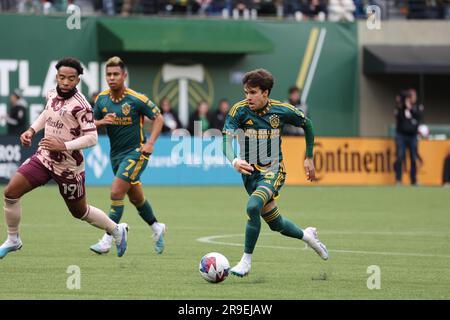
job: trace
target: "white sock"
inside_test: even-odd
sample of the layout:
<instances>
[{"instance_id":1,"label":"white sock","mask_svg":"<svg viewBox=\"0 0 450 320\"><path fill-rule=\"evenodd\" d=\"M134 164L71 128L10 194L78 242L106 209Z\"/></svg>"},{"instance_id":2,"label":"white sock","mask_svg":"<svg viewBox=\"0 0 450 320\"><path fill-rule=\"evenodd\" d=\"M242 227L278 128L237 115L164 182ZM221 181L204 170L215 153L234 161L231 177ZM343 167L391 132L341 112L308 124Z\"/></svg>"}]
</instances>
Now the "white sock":
<instances>
[{"instance_id":1,"label":"white sock","mask_svg":"<svg viewBox=\"0 0 450 320\"><path fill-rule=\"evenodd\" d=\"M19 241L20 240L19 235L18 233L8 233L7 241L9 241L15 243Z\"/></svg>"},{"instance_id":2,"label":"white sock","mask_svg":"<svg viewBox=\"0 0 450 320\"><path fill-rule=\"evenodd\" d=\"M0 248L12 246L10 245L17 245L19 243L20 239L19 235L17 234L8 234L6 241L2 244L1 243Z\"/></svg>"},{"instance_id":3,"label":"white sock","mask_svg":"<svg viewBox=\"0 0 450 320\"><path fill-rule=\"evenodd\" d=\"M251 264L252 254L244 253L241 259L241 261L245 261L246 263Z\"/></svg>"},{"instance_id":4,"label":"white sock","mask_svg":"<svg viewBox=\"0 0 450 320\"><path fill-rule=\"evenodd\" d=\"M118 225L116 225L114 229L110 232L109 232L113 238L116 238L120 236L119 229Z\"/></svg>"},{"instance_id":5,"label":"white sock","mask_svg":"<svg viewBox=\"0 0 450 320\"><path fill-rule=\"evenodd\" d=\"M102 239L102 241L110 243L112 243L113 236L111 235L107 235L109 234L105 233Z\"/></svg>"},{"instance_id":6,"label":"white sock","mask_svg":"<svg viewBox=\"0 0 450 320\"><path fill-rule=\"evenodd\" d=\"M312 240L309 234L304 231L306 230L302 230L303 232L303 236L302 240L307 243L311 241Z\"/></svg>"},{"instance_id":7,"label":"white sock","mask_svg":"<svg viewBox=\"0 0 450 320\"><path fill-rule=\"evenodd\" d=\"M161 228L160 224L158 222L154 222L151 226L152 229L154 233L157 233Z\"/></svg>"},{"instance_id":8,"label":"white sock","mask_svg":"<svg viewBox=\"0 0 450 320\"><path fill-rule=\"evenodd\" d=\"M20 199L10 199L5 197L4 200L4 210L5 218L7 226L8 234L18 234L19 230L19 226L21 217L21 206Z\"/></svg>"}]
</instances>

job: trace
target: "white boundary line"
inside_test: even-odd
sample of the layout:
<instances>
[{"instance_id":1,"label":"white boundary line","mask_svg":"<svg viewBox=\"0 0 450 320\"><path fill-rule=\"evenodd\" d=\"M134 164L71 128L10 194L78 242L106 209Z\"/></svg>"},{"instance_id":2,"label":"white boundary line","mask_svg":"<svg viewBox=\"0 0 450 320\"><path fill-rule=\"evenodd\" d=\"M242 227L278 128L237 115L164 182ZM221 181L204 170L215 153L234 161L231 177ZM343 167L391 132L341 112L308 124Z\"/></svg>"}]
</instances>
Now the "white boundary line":
<instances>
[{"instance_id":1,"label":"white boundary line","mask_svg":"<svg viewBox=\"0 0 450 320\"><path fill-rule=\"evenodd\" d=\"M394 252L387 252L369 251L349 250L331 249L333 250L328 250L329 252L344 253L358 254L377 255L399 256L422 257L429 257L450 258L450 255L444 255L426 254L416 253ZM226 235L218 235L203 237L196 239L198 241L202 243L216 244L221 245L232 246L236 246L243 247L242 243L218 241L216 239L232 238L235 237L242 236L242 234L230 234ZM271 246L262 245L258 245L258 248L282 249L285 250L304 250L308 248L306 246L302 248L298 247ZM276 233L262 233L259 235L273 235ZM396 234L395 232L391 234Z\"/></svg>"}]
</instances>

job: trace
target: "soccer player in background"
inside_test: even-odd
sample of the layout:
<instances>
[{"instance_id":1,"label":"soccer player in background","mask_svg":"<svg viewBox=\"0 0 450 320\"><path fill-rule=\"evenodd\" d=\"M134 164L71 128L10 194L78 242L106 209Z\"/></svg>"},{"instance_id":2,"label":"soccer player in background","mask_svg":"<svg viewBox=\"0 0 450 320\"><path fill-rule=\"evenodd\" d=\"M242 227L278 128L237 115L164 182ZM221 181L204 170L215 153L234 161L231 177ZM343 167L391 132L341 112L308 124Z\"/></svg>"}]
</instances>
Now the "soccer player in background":
<instances>
[{"instance_id":1,"label":"soccer player in background","mask_svg":"<svg viewBox=\"0 0 450 320\"><path fill-rule=\"evenodd\" d=\"M163 252L165 244L164 235L166 228L165 224L158 222L150 204L145 198L141 184L140 177L147 165L149 158L153 151L155 143L162 129L164 121L159 109L154 103L145 96L125 86L127 75L124 62L118 57L112 57L106 63L106 80L110 89L102 92L97 96L94 109L95 123L97 127L106 126L111 148L110 153L111 165L115 176L111 188L111 204L109 217L118 224L124 211L124 199L127 194L129 199L136 208L139 214L147 224L151 226L153 233L152 237L155 242L155 251L160 254ZM111 247L112 237L106 233L97 244L92 245L90 249L99 254L107 253ZM144 122L144 115L153 121L152 132L147 141L143 126Z\"/></svg>"},{"instance_id":2,"label":"soccer player in background","mask_svg":"<svg viewBox=\"0 0 450 320\"><path fill-rule=\"evenodd\" d=\"M243 78L244 91L246 99L235 104L228 113L223 130L224 136L223 148L226 156L237 171L241 173L244 185L249 196L246 209L248 217L245 232L245 242L244 253L239 263L230 270L231 274L242 277L250 273L252 255L260 232L261 224L260 217L262 217L272 230L286 236L303 240L324 260L328 260L328 251L318 238L316 228L310 227L303 230L286 218L281 215L275 201L284 182L286 174L281 149L281 133L284 125L289 124L303 128L305 132L306 148L306 157L304 165L308 180L313 181L315 177L315 171L313 159L313 152L314 134L311 120L305 117L303 112L289 104L268 98L274 83L273 77L267 70L258 69L246 73ZM232 143L236 136L240 145L240 157L235 154Z\"/></svg>"},{"instance_id":3,"label":"soccer player in background","mask_svg":"<svg viewBox=\"0 0 450 320\"><path fill-rule=\"evenodd\" d=\"M64 58L56 64L57 73L56 77L57 83L56 89L50 90L47 95L47 102L44 110L33 124L20 137L23 147L29 147L32 143L32 136L45 127L45 137L40 141L37 152L21 165L4 190L4 210L8 235L7 239L0 247L0 258L4 257L10 252L18 250L23 246L19 234L19 227L21 216L21 205L20 200L23 195L46 183L51 179L55 180L59 187L59 191L72 215L97 227L104 230L114 238L117 248L117 254L120 258L126 250L128 227L126 223L118 224L113 221L101 210L87 204L85 190L84 156L81 150L97 144L97 133L93 117L92 109L85 97L76 88L83 70L79 61L73 58Z\"/></svg>"}]
</instances>

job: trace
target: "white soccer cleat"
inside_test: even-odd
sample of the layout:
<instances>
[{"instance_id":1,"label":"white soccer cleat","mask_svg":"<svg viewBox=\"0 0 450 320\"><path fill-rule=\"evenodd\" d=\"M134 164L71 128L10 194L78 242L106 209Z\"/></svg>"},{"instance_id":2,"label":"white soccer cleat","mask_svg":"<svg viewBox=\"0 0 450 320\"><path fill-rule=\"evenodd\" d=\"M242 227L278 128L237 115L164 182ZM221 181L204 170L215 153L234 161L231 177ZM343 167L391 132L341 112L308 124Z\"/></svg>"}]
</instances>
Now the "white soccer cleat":
<instances>
[{"instance_id":1,"label":"white soccer cleat","mask_svg":"<svg viewBox=\"0 0 450 320\"><path fill-rule=\"evenodd\" d=\"M112 244L113 237L112 236L105 233L103 237L99 241L99 242L95 244L90 247L90 250L98 254L104 254L108 253L111 248Z\"/></svg>"},{"instance_id":2,"label":"white soccer cleat","mask_svg":"<svg viewBox=\"0 0 450 320\"><path fill-rule=\"evenodd\" d=\"M230 272L231 274L239 277L243 277L248 275L251 269L251 264L245 261L241 260L237 265L232 268L231 268Z\"/></svg>"},{"instance_id":3,"label":"white soccer cleat","mask_svg":"<svg viewBox=\"0 0 450 320\"><path fill-rule=\"evenodd\" d=\"M128 224L124 223L120 223L119 225L118 223L118 228L117 233L113 235L115 242L117 250L117 256L121 258L124 254L127 248L127 244L128 228L129 230Z\"/></svg>"},{"instance_id":4,"label":"white soccer cleat","mask_svg":"<svg viewBox=\"0 0 450 320\"><path fill-rule=\"evenodd\" d=\"M304 234L307 234L305 241L308 245L310 247L324 260L327 260L329 256L328 257L328 252L326 246L322 243L320 241L317 235L317 229L313 227L309 227L303 230Z\"/></svg>"},{"instance_id":5,"label":"white soccer cleat","mask_svg":"<svg viewBox=\"0 0 450 320\"><path fill-rule=\"evenodd\" d=\"M164 251L165 245L164 235L166 231L166 227L164 223L161 223L155 222L156 226L156 230L153 234L152 237L155 242L155 251L159 254L160 254Z\"/></svg>"},{"instance_id":6,"label":"white soccer cleat","mask_svg":"<svg viewBox=\"0 0 450 320\"><path fill-rule=\"evenodd\" d=\"M0 246L0 259L2 259L10 252L16 251L21 249L22 245L22 240L21 242L20 238L16 241L12 241L8 239Z\"/></svg>"}]
</instances>

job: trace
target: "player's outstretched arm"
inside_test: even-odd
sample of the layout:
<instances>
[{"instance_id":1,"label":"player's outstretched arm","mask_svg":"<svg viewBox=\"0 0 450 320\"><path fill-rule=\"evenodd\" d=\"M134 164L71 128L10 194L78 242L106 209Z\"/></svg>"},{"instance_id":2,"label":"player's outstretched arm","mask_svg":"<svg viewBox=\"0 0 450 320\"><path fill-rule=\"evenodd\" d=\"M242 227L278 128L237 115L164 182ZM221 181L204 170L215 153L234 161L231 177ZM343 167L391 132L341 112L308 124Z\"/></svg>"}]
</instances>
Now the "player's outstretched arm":
<instances>
[{"instance_id":1,"label":"player's outstretched arm","mask_svg":"<svg viewBox=\"0 0 450 320\"><path fill-rule=\"evenodd\" d=\"M315 179L315 171L314 162L312 157L310 158L307 157L304 162L305 171L307 176L307 180L312 181L316 180Z\"/></svg>"},{"instance_id":2,"label":"player's outstretched arm","mask_svg":"<svg viewBox=\"0 0 450 320\"><path fill-rule=\"evenodd\" d=\"M30 127L30 128L21 134L20 139L22 146L26 147L30 147L32 144L32 137L33 137L35 133L34 129Z\"/></svg>"},{"instance_id":3,"label":"player's outstretched arm","mask_svg":"<svg viewBox=\"0 0 450 320\"><path fill-rule=\"evenodd\" d=\"M102 119L98 120L94 120L94 124L95 124L97 128L99 128L106 125L113 124L116 117L116 113L107 113Z\"/></svg>"},{"instance_id":4,"label":"player's outstretched arm","mask_svg":"<svg viewBox=\"0 0 450 320\"><path fill-rule=\"evenodd\" d=\"M308 118L306 118L303 127L305 133L306 149L306 156L312 158L313 156L314 136L315 138L312 121Z\"/></svg>"},{"instance_id":5,"label":"player's outstretched arm","mask_svg":"<svg viewBox=\"0 0 450 320\"><path fill-rule=\"evenodd\" d=\"M163 125L164 123L164 119L162 115L158 114L153 120L152 131L150 136L147 142L140 148L140 152L147 156L153 153L154 149L154 145L162 130Z\"/></svg>"},{"instance_id":6,"label":"player's outstretched arm","mask_svg":"<svg viewBox=\"0 0 450 320\"><path fill-rule=\"evenodd\" d=\"M303 126L305 134L306 146L306 158L304 162L305 171L307 176L307 180L314 181L315 179L315 170L313 158L314 135L313 127L312 122L310 119L306 118Z\"/></svg>"},{"instance_id":7,"label":"player's outstretched arm","mask_svg":"<svg viewBox=\"0 0 450 320\"><path fill-rule=\"evenodd\" d=\"M64 143L65 148L69 151L72 150L78 150L88 148L93 146L97 144L98 142L98 135L96 130L91 130L93 131L88 131L84 132L83 136L73 140L65 142Z\"/></svg>"},{"instance_id":8,"label":"player's outstretched arm","mask_svg":"<svg viewBox=\"0 0 450 320\"><path fill-rule=\"evenodd\" d=\"M247 175L251 175L251 172L254 170L252 166L246 161L238 158L234 152L234 150L232 144L233 138L232 136L228 134L224 134L223 137L223 153L232 164L236 171Z\"/></svg>"},{"instance_id":9,"label":"player's outstretched arm","mask_svg":"<svg viewBox=\"0 0 450 320\"><path fill-rule=\"evenodd\" d=\"M46 116L45 115L45 109L33 123L28 130L27 130L21 134L20 138L21 142L24 147L30 147L32 144L32 138L34 135L45 127Z\"/></svg>"},{"instance_id":10,"label":"player's outstretched arm","mask_svg":"<svg viewBox=\"0 0 450 320\"><path fill-rule=\"evenodd\" d=\"M90 131L84 133L84 135L76 139L69 141L65 142L55 137L45 137L40 141L39 146L50 151L65 151L78 150L90 147L95 145L98 141L98 136L96 131Z\"/></svg>"}]
</instances>

